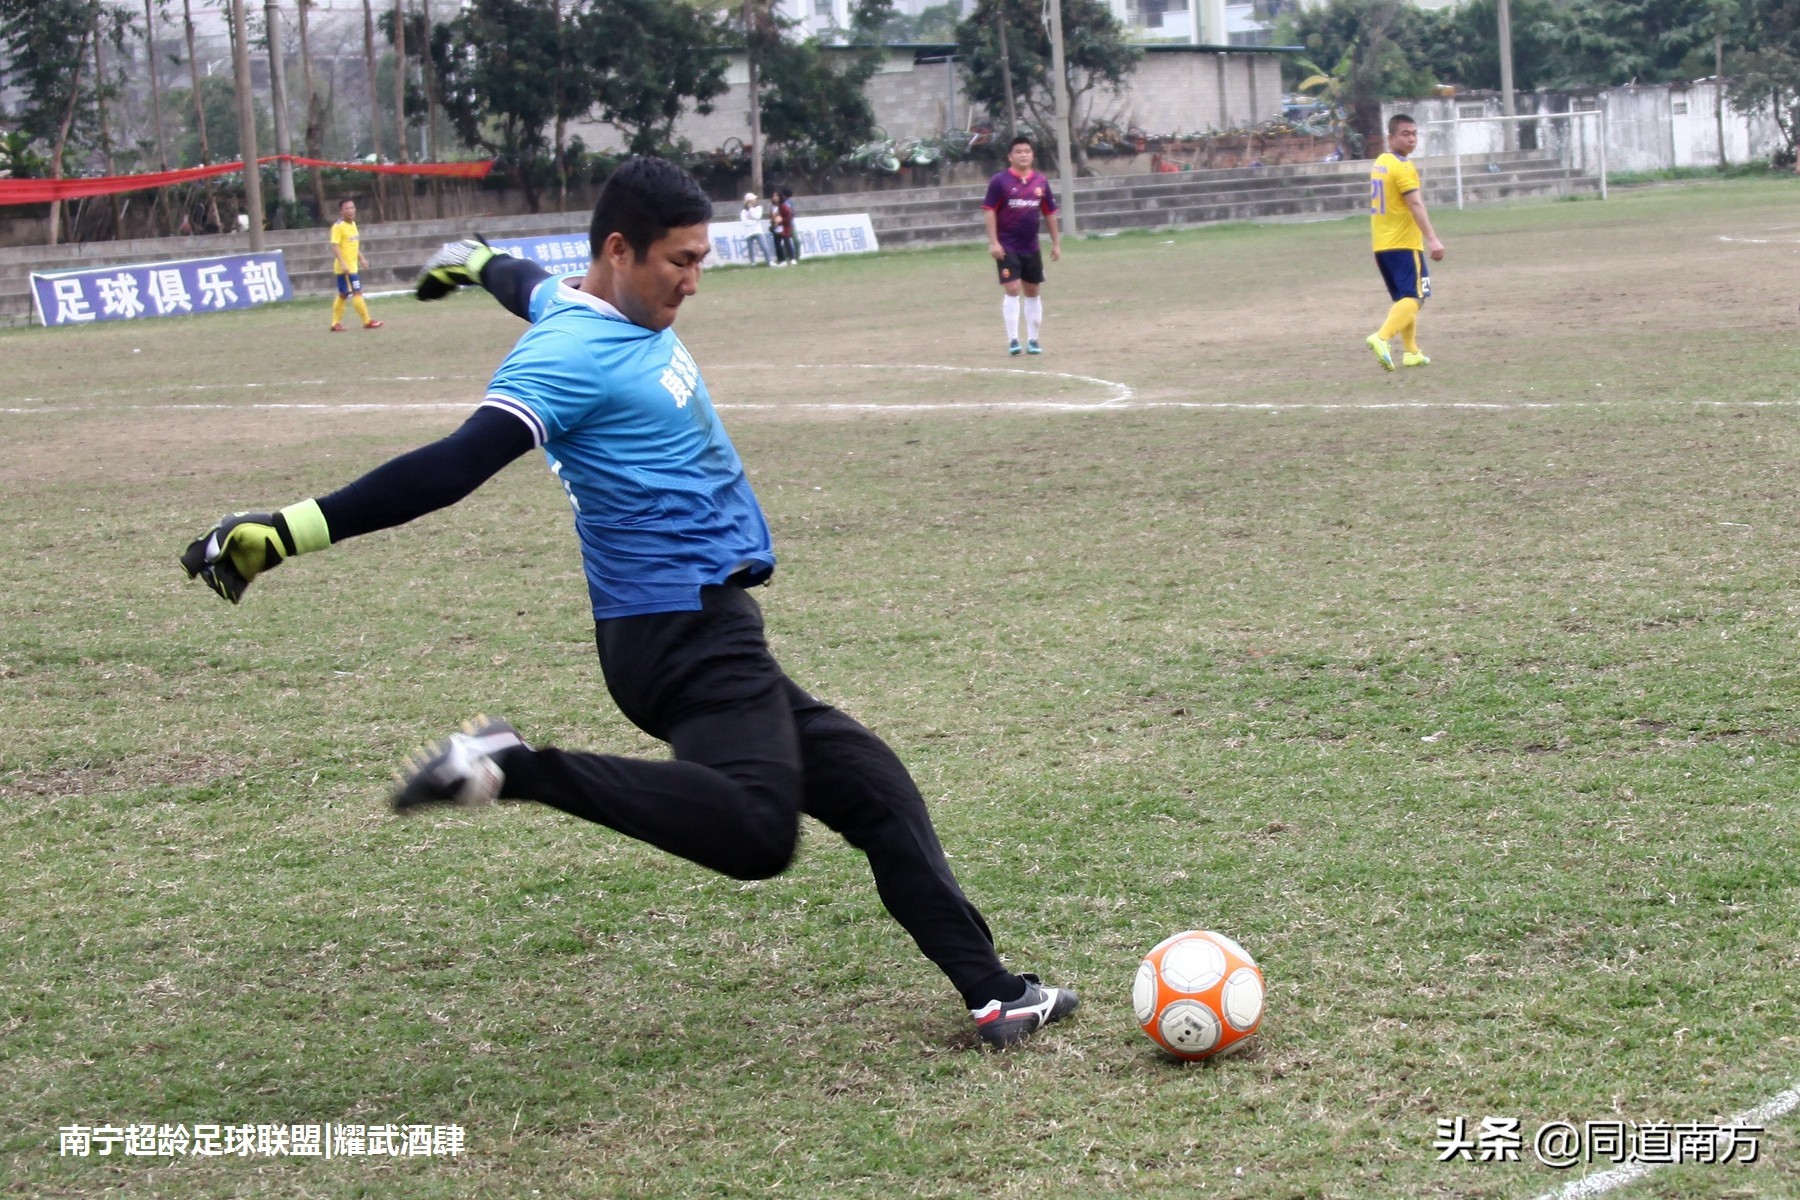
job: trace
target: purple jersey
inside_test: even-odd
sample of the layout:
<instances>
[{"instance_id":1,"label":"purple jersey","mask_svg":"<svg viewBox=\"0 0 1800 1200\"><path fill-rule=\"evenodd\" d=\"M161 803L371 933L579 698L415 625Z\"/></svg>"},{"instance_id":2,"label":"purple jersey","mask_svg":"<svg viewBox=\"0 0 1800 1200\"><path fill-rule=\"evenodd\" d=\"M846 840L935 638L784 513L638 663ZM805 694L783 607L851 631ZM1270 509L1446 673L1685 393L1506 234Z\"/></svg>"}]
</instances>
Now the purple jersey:
<instances>
[{"instance_id":1,"label":"purple jersey","mask_svg":"<svg viewBox=\"0 0 1800 1200\"><path fill-rule=\"evenodd\" d=\"M1009 168L992 176L982 207L995 212L997 240L1007 253L1023 255L1035 254L1039 251L1038 233L1041 214L1053 214L1058 210L1047 177L1034 170L1021 178Z\"/></svg>"}]
</instances>

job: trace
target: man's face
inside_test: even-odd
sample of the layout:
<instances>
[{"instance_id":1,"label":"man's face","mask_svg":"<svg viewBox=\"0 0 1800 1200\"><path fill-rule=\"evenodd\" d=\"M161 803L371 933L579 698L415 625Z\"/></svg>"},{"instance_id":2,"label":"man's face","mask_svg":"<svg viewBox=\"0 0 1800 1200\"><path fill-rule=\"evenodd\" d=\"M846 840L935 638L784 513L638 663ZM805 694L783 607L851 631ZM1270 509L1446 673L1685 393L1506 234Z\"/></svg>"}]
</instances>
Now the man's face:
<instances>
[{"instance_id":1,"label":"man's face","mask_svg":"<svg viewBox=\"0 0 1800 1200\"><path fill-rule=\"evenodd\" d=\"M604 247L611 278L611 301L631 322L658 332L673 325L682 302L697 292L702 262L711 250L707 224L703 222L671 229L651 244L641 263L621 234L609 234Z\"/></svg>"},{"instance_id":2,"label":"man's face","mask_svg":"<svg viewBox=\"0 0 1800 1200\"><path fill-rule=\"evenodd\" d=\"M1017 172L1022 174L1031 170L1034 162L1034 149L1028 144L1023 143L1010 147L1008 158L1011 167Z\"/></svg>"},{"instance_id":3,"label":"man's face","mask_svg":"<svg viewBox=\"0 0 1800 1200\"><path fill-rule=\"evenodd\" d=\"M1402 157L1410 155L1416 148L1419 136L1417 124L1409 123L1402 123L1388 135L1388 147L1391 152Z\"/></svg>"},{"instance_id":4,"label":"man's face","mask_svg":"<svg viewBox=\"0 0 1800 1200\"><path fill-rule=\"evenodd\" d=\"M356 208L354 202L344 202L340 208L340 216L342 220L349 222L354 223L356 219Z\"/></svg>"}]
</instances>

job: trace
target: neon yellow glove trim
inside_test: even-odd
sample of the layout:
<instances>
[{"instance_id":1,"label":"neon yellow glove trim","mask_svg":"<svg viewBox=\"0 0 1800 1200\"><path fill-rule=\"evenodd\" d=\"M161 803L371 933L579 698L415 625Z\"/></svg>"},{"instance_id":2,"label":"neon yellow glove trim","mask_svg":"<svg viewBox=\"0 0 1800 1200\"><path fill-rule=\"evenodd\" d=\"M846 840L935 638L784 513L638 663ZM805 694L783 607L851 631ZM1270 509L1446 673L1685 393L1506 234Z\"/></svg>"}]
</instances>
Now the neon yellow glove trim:
<instances>
[{"instance_id":1,"label":"neon yellow glove trim","mask_svg":"<svg viewBox=\"0 0 1800 1200\"><path fill-rule=\"evenodd\" d=\"M279 510L287 523L289 533L294 542L296 555L327 548L331 543L331 537L326 520L315 499L308 499Z\"/></svg>"}]
</instances>

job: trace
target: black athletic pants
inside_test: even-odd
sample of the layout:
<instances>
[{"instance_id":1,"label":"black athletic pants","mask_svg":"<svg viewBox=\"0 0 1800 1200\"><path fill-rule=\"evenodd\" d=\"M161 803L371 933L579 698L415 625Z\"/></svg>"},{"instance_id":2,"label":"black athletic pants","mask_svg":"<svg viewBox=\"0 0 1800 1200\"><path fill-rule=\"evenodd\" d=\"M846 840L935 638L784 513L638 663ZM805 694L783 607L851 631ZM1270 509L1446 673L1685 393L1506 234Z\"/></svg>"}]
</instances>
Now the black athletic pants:
<instances>
[{"instance_id":1,"label":"black athletic pants","mask_svg":"<svg viewBox=\"0 0 1800 1200\"><path fill-rule=\"evenodd\" d=\"M608 689L623 713L640 729L672 745L674 762L548 749L505 751L498 759L505 773L503 797L541 801L735 878L764 878L784 870L796 849L802 812L817 818L867 855L883 905L962 993L1003 971L985 920L958 887L915 783L890 747L848 715L815 699L787 678L767 646L760 606L741 586L723 585L702 589L702 610L618 618L597 622L598 649Z\"/></svg>"}]
</instances>

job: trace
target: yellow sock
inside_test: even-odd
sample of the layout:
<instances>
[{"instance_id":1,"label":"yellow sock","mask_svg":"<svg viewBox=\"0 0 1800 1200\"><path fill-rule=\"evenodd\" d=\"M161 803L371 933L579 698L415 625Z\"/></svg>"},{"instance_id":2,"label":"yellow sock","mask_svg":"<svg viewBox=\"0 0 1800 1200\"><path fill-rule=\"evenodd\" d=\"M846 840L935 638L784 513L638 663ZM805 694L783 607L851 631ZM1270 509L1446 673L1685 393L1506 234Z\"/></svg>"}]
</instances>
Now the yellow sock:
<instances>
[{"instance_id":1,"label":"yellow sock","mask_svg":"<svg viewBox=\"0 0 1800 1200\"><path fill-rule=\"evenodd\" d=\"M333 300L332 315L332 325L341 324L341 319L344 311L345 303L343 296L338 296Z\"/></svg>"},{"instance_id":2,"label":"yellow sock","mask_svg":"<svg viewBox=\"0 0 1800 1200\"><path fill-rule=\"evenodd\" d=\"M1384 342L1391 340L1415 319L1420 307L1417 300L1409 297L1395 302L1378 334Z\"/></svg>"},{"instance_id":3,"label":"yellow sock","mask_svg":"<svg viewBox=\"0 0 1800 1200\"><path fill-rule=\"evenodd\" d=\"M364 325L370 324L371 318L366 303L360 293L351 295L351 302L361 319Z\"/></svg>"},{"instance_id":4,"label":"yellow sock","mask_svg":"<svg viewBox=\"0 0 1800 1200\"><path fill-rule=\"evenodd\" d=\"M1419 353L1419 347L1417 341L1417 308L1415 307L1414 316L1405 323L1400 332L1406 352L1415 354Z\"/></svg>"}]
</instances>

